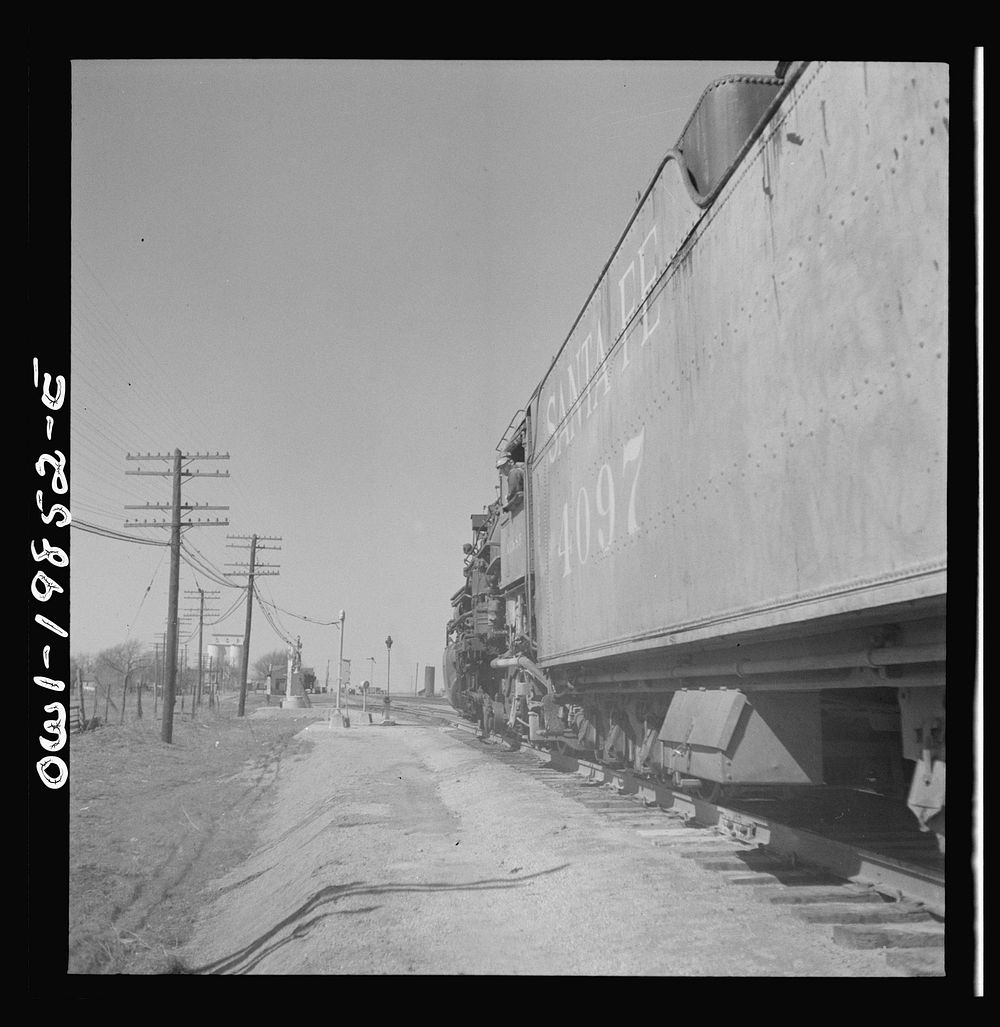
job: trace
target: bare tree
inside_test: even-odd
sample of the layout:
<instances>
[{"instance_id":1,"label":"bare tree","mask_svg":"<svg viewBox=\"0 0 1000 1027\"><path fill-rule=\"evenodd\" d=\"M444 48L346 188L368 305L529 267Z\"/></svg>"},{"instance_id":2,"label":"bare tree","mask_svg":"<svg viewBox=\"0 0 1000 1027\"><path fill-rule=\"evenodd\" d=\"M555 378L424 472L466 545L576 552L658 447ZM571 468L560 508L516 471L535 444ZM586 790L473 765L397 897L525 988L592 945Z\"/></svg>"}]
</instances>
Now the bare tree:
<instances>
[{"instance_id":1,"label":"bare tree","mask_svg":"<svg viewBox=\"0 0 1000 1027\"><path fill-rule=\"evenodd\" d=\"M265 687L268 693L268 702L270 702L270 693L275 678L283 678L287 675L288 649L279 649L264 654L254 662L253 668L256 678L266 680Z\"/></svg>"},{"instance_id":2,"label":"bare tree","mask_svg":"<svg viewBox=\"0 0 1000 1027\"><path fill-rule=\"evenodd\" d=\"M122 682L122 704L120 712L120 723L124 724L126 698L129 678L144 662L143 644L139 639L131 638L118 645L102 651L98 656L98 661L100 665L120 675ZM108 689L110 695L110 685Z\"/></svg>"},{"instance_id":3,"label":"bare tree","mask_svg":"<svg viewBox=\"0 0 1000 1027\"><path fill-rule=\"evenodd\" d=\"M137 696L136 705L136 716L140 721L143 717L143 707L142 702L144 689L146 685L146 673L150 671L154 665L154 654L147 649L143 653L137 666L139 673L138 681L136 685L136 692ZM153 686L155 690L155 682Z\"/></svg>"},{"instance_id":4,"label":"bare tree","mask_svg":"<svg viewBox=\"0 0 1000 1027\"><path fill-rule=\"evenodd\" d=\"M286 670L288 657L286 649L278 649L263 655L254 662L253 669L260 678L264 678L270 673L278 672L284 674Z\"/></svg>"},{"instance_id":5,"label":"bare tree","mask_svg":"<svg viewBox=\"0 0 1000 1027\"><path fill-rule=\"evenodd\" d=\"M107 677L107 671L100 662L100 653L95 660L95 666L93 672L93 677L95 684L95 709L97 704L97 698L102 688L104 691L105 699L104 708L103 723L107 723L109 706L114 706L110 693L110 684L106 684L102 681L101 676Z\"/></svg>"}]
</instances>

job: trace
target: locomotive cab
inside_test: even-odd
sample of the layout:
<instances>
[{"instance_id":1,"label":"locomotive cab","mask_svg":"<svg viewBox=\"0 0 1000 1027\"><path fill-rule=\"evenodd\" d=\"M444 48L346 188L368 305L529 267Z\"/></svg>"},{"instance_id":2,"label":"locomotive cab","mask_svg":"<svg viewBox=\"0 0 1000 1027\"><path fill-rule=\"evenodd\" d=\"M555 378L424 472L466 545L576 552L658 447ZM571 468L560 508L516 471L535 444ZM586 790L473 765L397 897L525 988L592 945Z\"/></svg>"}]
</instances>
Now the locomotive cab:
<instances>
[{"instance_id":1,"label":"locomotive cab","mask_svg":"<svg viewBox=\"0 0 1000 1027\"><path fill-rule=\"evenodd\" d=\"M494 501L483 513L471 515L472 541L463 544L465 584L451 598L452 616L447 626L443 669L446 693L452 706L471 719L479 719L484 698L493 695L497 689L496 674L490 667L490 661L505 650L507 643L504 609L498 589L500 558L499 527L500 503Z\"/></svg>"}]
</instances>

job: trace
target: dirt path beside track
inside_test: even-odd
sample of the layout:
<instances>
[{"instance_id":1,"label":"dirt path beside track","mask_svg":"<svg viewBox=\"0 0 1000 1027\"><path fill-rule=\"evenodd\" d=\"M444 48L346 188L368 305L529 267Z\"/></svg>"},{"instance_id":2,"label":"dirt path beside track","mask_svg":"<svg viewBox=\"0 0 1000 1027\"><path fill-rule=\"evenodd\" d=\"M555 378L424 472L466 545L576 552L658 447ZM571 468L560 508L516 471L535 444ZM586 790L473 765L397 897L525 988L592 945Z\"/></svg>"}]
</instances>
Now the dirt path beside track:
<instances>
[{"instance_id":1,"label":"dirt path beside track","mask_svg":"<svg viewBox=\"0 0 1000 1027\"><path fill-rule=\"evenodd\" d=\"M802 922L678 856L669 853L461 741L438 726L359 724L347 729L313 721L299 735L298 759L286 760L266 788L268 808L251 854L203 891L204 909L188 942L175 953L177 969L188 973L323 974L540 974L715 976L889 976L878 954L834 946L828 928ZM257 718L280 719L290 712L260 711ZM249 769L245 784L252 789L255 769Z\"/></svg>"}]
</instances>

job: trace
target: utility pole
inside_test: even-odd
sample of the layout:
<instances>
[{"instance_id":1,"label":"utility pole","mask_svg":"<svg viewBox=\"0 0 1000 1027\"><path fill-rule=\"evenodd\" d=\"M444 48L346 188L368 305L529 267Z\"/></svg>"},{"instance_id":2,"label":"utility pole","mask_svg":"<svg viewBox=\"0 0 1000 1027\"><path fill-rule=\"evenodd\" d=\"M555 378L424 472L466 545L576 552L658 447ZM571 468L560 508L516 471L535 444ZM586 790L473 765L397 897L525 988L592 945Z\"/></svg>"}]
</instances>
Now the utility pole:
<instances>
[{"instance_id":1,"label":"utility pole","mask_svg":"<svg viewBox=\"0 0 1000 1027\"><path fill-rule=\"evenodd\" d=\"M340 711L343 676L343 653L344 627L346 615L345 610L341 609L339 615L337 624L339 628L339 648L338 679L336 703L336 711Z\"/></svg>"},{"instance_id":2,"label":"utility pole","mask_svg":"<svg viewBox=\"0 0 1000 1027\"><path fill-rule=\"evenodd\" d=\"M205 598L207 594L212 602L221 596L218 590L206 590L198 587L196 591L185 591L185 598L193 598L197 595L199 599L199 607L197 614L199 619L198 640L198 677L195 697L192 706L192 718L196 707L200 705L202 693L204 653L203 636L203 631L205 612ZM208 610L210 616L217 615L219 610ZM185 611L186 614L193 615L195 611Z\"/></svg>"},{"instance_id":3,"label":"utility pole","mask_svg":"<svg viewBox=\"0 0 1000 1027\"><path fill-rule=\"evenodd\" d=\"M172 743L172 737L178 641L178 603L181 538L182 527L228 525L228 520L181 520L195 510L229 510L228 506L210 506L206 504L181 504L182 478L203 477L229 477L229 472L209 472L185 470L183 461L229 459L229 454L182 454L181 449L175 449L173 454L126 454L126 461L140 461L173 460L173 470L146 470L126 471L126 475L149 475L172 478L172 502L169 506L165 504L146 504L142 506L126 506L125 509L158 510L172 510L171 521L125 521L125 527L171 527L171 557L168 605L167 640L165 656L164 705L161 726L161 741Z\"/></svg>"},{"instance_id":4,"label":"utility pole","mask_svg":"<svg viewBox=\"0 0 1000 1027\"><path fill-rule=\"evenodd\" d=\"M282 537L268 536L261 536L254 534L250 536L240 536L230 535L226 538L241 540L250 539L250 546L230 545L229 548L250 548L250 564L230 563L225 566L248 567L248 572L240 571L226 572L227 576L241 576L248 573L247 602L240 680L240 696L237 716L243 717L245 713L245 706L251 627L252 604L254 593L254 578L256 573L262 576L279 574L276 564L256 564L256 554L258 549L275 549L280 550L281 546L258 545L258 541L282 541Z\"/></svg>"}]
</instances>

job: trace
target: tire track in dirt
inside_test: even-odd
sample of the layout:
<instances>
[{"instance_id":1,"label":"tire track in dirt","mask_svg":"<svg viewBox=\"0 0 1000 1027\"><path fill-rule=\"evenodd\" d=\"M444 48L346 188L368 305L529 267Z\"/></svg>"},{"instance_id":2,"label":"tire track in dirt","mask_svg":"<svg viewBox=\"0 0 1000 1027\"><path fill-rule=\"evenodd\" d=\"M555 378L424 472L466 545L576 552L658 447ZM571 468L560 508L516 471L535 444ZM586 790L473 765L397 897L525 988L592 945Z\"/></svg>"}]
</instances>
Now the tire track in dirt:
<instances>
[{"instance_id":1,"label":"tire track in dirt","mask_svg":"<svg viewBox=\"0 0 1000 1027\"><path fill-rule=\"evenodd\" d=\"M157 886L147 898L140 893L118 919L134 913L134 921L128 928L134 932L140 930L145 926L151 906L168 898L171 892L196 864L219 833L222 821L211 821L205 829L191 823L195 831L189 830L178 841L160 868L160 874L166 876L161 882L154 879ZM266 754L261 761L258 773L233 804L233 811L244 821L264 794L277 783L281 770L282 757L285 751L295 740L285 738L275 744L275 750ZM195 842L186 859L173 866L187 844ZM246 801L245 809L239 808ZM137 907L142 914L135 913Z\"/></svg>"},{"instance_id":2,"label":"tire track in dirt","mask_svg":"<svg viewBox=\"0 0 1000 1027\"><path fill-rule=\"evenodd\" d=\"M188 878L204 860L208 877L214 876L218 870L218 861L208 862L213 847L220 837L232 831L231 824L237 823L243 826L256 811L261 800L274 788L282 772L283 760L290 748L301 748L303 741L295 736L286 736L273 741L265 752L257 754L249 765L221 780L219 785L231 785L240 778L249 780L219 817L199 825L187 814L184 799L187 790L205 786L201 780L187 780L173 784L171 790L179 791L175 806L185 817L178 821L180 833L163 858L149 873L139 876L112 905L108 927L109 939L94 946L92 938L84 937L70 943L69 956L74 972L101 973L116 959L116 946L143 945L142 933L147 929L152 918L160 913L180 886L189 884ZM119 873L114 876L124 883L131 874ZM92 949L88 959L85 951L88 946Z\"/></svg>"}]
</instances>

